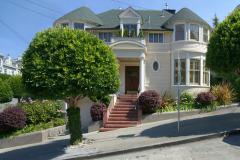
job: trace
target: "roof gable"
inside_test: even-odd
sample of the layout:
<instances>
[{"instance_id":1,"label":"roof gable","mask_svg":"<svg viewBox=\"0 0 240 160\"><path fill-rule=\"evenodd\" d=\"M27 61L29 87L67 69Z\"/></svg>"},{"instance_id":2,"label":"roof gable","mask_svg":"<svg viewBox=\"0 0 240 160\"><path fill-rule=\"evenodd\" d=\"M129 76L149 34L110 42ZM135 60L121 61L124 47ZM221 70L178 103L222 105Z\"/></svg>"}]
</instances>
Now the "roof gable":
<instances>
[{"instance_id":1,"label":"roof gable","mask_svg":"<svg viewBox=\"0 0 240 160\"><path fill-rule=\"evenodd\" d=\"M103 23L97 16L97 15L88 8L86 7L81 7L79 8L74 10L61 17L54 22L56 23L58 21L68 20L73 21L80 21L87 22L100 25L103 25Z\"/></svg>"},{"instance_id":2,"label":"roof gable","mask_svg":"<svg viewBox=\"0 0 240 160\"><path fill-rule=\"evenodd\" d=\"M132 8L130 7L128 8L121 13L119 14L119 18L141 18L141 16Z\"/></svg>"},{"instance_id":3,"label":"roof gable","mask_svg":"<svg viewBox=\"0 0 240 160\"><path fill-rule=\"evenodd\" d=\"M187 8L183 8L180 10L174 15L166 21L165 26L166 26L175 22L179 21L190 22L194 22L203 24L209 27L211 26L208 23L195 13L189 9Z\"/></svg>"}]
</instances>

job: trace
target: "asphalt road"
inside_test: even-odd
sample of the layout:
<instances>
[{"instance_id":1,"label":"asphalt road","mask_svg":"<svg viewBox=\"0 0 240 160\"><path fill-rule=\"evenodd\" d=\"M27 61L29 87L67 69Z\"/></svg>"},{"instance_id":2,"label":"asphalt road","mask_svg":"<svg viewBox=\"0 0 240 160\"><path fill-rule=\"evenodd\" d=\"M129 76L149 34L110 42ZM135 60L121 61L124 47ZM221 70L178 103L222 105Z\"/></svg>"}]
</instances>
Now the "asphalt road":
<instances>
[{"instance_id":1,"label":"asphalt road","mask_svg":"<svg viewBox=\"0 0 240 160\"><path fill-rule=\"evenodd\" d=\"M237 136L232 136L223 138L219 138L207 140L196 142L170 147L155 149L138 152L112 156L100 158L96 160L239 160L240 158L240 135L235 135Z\"/></svg>"}]
</instances>

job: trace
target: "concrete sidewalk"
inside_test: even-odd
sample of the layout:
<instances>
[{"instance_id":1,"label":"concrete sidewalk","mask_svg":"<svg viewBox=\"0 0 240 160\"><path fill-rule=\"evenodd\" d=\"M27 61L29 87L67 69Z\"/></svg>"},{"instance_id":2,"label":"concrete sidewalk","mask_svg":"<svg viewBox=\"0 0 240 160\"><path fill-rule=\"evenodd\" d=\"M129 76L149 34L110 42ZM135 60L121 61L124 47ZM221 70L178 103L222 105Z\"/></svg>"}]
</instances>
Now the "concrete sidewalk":
<instances>
[{"instance_id":1,"label":"concrete sidewalk","mask_svg":"<svg viewBox=\"0 0 240 160\"><path fill-rule=\"evenodd\" d=\"M81 157L85 157L91 155L100 154L104 154L110 152L122 151L124 153L125 150L129 150L135 148L140 148L144 146L152 146L162 144L166 144L173 143L185 140L194 139L204 136L211 135L221 132L232 130L240 127L240 107L231 107L212 112L183 118L181 124L181 131L179 134L177 131L177 126L176 119L169 120L146 124L135 127L128 128L112 131L99 133L97 132L83 135L86 138L85 143L78 146L71 147L67 147L69 136L59 137L46 143L42 144L28 146L22 147L11 148L11 149L0 150L0 160L11 159L11 160L18 159L22 159L26 160L31 159L37 160L38 159L67 159Z\"/></svg>"}]
</instances>

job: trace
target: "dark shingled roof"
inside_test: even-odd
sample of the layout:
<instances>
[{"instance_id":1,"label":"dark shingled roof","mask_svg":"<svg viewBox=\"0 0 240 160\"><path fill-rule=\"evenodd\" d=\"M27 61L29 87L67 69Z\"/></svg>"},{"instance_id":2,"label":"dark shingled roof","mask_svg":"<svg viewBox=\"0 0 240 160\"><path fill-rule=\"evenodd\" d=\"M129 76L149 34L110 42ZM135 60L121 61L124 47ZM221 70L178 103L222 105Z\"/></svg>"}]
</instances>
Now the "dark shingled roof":
<instances>
[{"instance_id":1,"label":"dark shingled roof","mask_svg":"<svg viewBox=\"0 0 240 160\"><path fill-rule=\"evenodd\" d=\"M100 25L103 25L103 22L97 17L95 13L90 10L89 8L85 7L81 7L79 8L74 10L61 17L58 19L57 20L57 21L62 20L79 21L83 21L92 23Z\"/></svg>"},{"instance_id":2,"label":"dark shingled roof","mask_svg":"<svg viewBox=\"0 0 240 160\"><path fill-rule=\"evenodd\" d=\"M183 8L180 10L174 15L166 22L166 25L176 21L186 21L199 23L204 24L209 27L211 26L208 23L195 13L189 9L187 8Z\"/></svg>"},{"instance_id":3,"label":"dark shingled roof","mask_svg":"<svg viewBox=\"0 0 240 160\"><path fill-rule=\"evenodd\" d=\"M168 25L175 21L185 21L201 23L206 25L210 27L209 24L200 17L195 13L189 9L187 8L183 8L175 14L173 14L165 10L135 10L142 18L141 24L142 26L141 28L145 30L149 29L150 30L162 30L171 29ZM60 20L83 21L97 24L97 27L93 28L95 29L114 29L119 27L119 14L125 10L115 9L109 10L105 12L98 14L94 14L91 10L86 7L81 7L65 15L56 21Z\"/></svg>"},{"instance_id":4,"label":"dark shingled roof","mask_svg":"<svg viewBox=\"0 0 240 160\"><path fill-rule=\"evenodd\" d=\"M135 10L142 18L142 29L164 29L162 28L163 24L174 14L172 14L166 11L164 11L158 10L160 11L154 10ZM104 25L96 28L115 28L119 26L119 14L124 11L123 10L118 10L114 9L98 14L98 17L102 20ZM150 16L150 20L149 18Z\"/></svg>"}]
</instances>

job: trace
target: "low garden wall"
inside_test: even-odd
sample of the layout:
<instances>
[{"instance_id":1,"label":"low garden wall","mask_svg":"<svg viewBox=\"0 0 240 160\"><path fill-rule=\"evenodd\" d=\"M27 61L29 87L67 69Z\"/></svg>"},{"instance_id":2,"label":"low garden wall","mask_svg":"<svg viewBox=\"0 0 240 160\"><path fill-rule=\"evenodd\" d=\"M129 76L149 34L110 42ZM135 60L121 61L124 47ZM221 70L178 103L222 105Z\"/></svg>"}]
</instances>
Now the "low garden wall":
<instances>
[{"instance_id":1,"label":"low garden wall","mask_svg":"<svg viewBox=\"0 0 240 160\"><path fill-rule=\"evenodd\" d=\"M62 126L60 126L44 130L30 133L25 134L14 137L4 138L5 139L0 139L0 149L7 148L24 145L30 144L43 142L48 140L51 137L55 137L61 135L65 135L67 131L66 130L66 126L64 125Z\"/></svg>"}]
</instances>

